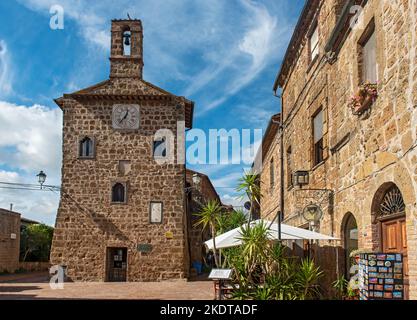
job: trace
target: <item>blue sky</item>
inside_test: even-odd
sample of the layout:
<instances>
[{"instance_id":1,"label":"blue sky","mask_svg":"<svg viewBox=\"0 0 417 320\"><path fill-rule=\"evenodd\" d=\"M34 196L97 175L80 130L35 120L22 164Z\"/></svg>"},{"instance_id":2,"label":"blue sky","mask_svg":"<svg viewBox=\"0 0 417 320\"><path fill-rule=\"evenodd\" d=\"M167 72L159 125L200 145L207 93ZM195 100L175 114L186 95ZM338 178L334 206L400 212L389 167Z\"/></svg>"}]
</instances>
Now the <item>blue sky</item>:
<instances>
[{"instance_id":1,"label":"blue sky","mask_svg":"<svg viewBox=\"0 0 417 320\"><path fill-rule=\"evenodd\" d=\"M62 112L54 104L53 99L109 78L110 19L125 18L128 11L132 17L141 19L144 27L144 78L149 81L177 95L183 95L196 102L194 127L202 129L265 129L270 116L280 111L279 100L272 95L273 82L305 0L142 0L103 1L71 0L6 0L0 2L0 181L35 183L37 173L41 170L47 171L49 184L60 185ZM9 208L10 203L26 217L54 225L59 196L53 193L0 189L0 207ZM239 204L234 188L245 167L241 165L199 165L190 167L209 175L225 202ZM51 30L50 25L50 7L56 3L64 7L65 30Z\"/></svg>"}]
</instances>

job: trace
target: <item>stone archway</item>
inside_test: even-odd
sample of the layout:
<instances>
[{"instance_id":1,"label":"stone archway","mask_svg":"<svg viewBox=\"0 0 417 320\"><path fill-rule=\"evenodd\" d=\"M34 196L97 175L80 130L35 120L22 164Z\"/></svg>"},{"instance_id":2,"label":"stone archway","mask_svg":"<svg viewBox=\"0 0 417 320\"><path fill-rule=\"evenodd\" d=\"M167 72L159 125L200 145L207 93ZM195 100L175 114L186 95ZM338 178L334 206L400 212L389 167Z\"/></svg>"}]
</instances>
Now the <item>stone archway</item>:
<instances>
[{"instance_id":1,"label":"stone archway","mask_svg":"<svg viewBox=\"0 0 417 320\"><path fill-rule=\"evenodd\" d=\"M407 242L406 219L406 206L401 191L395 183L391 182L387 182L382 185L375 194L372 204L372 242L374 251L384 253L403 253L404 279L404 293L406 300L408 297L408 289L409 285L408 281L408 257Z\"/></svg>"},{"instance_id":2,"label":"stone archway","mask_svg":"<svg viewBox=\"0 0 417 320\"><path fill-rule=\"evenodd\" d=\"M341 231L343 244L344 258L345 258L344 263L344 268L345 276L348 280L350 277L350 271L351 261L350 256L351 252L358 249L358 226L357 221L354 215L349 212L344 216L342 224L342 229Z\"/></svg>"}]
</instances>

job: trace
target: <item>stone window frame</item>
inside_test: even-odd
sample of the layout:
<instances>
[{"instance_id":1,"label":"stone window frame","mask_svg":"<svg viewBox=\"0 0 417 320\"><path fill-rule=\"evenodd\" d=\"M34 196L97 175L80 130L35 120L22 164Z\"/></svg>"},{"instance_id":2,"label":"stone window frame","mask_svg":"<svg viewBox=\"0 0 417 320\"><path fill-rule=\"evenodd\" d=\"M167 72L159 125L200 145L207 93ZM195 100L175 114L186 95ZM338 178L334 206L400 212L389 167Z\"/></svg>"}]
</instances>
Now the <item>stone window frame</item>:
<instances>
[{"instance_id":1,"label":"stone window frame","mask_svg":"<svg viewBox=\"0 0 417 320\"><path fill-rule=\"evenodd\" d=\"M129 185L127 180L118 179L120 180L112 180L110 184L110 204L113 205L128 205ZM122 202L117 202L113 201L113 189L116 184L122 184L124 187L124 201Z\"/></svg>"},{"instance_id":2,"label":"stone window frame","mask_svg":"<svg viewBox=\"0 0 417 320\"><path fill-rule=\"evenodd\" d=\"M364 47L372 35L377 36L377 32L375 20L375 17L372 17L369 22L359 39L357 43L357 59L358 81L358 87L368 80L363 78L363 66L364 64L363 59L364 51ZM378 82L378 42L376 38L376 48L375 46L376 54L376 76Z\"/></svg>"},{"instance_id":3,"label":"stone window frame","mask_svg":"<svg viewBox=\"0 0 417 320\"><path fill-rule=\"evenodd\" d=\"M77 154L77 158L81 160L95 160L96 156L96 139L94 136L86 135L80 135L78 138L77 146L76 150ZM86 139L86 138L90 139L92 142L92 146L91 155L89 156L85 156L81 155L81 144L84 139Z\"/></svg>"},{"instance_id":4,"label":"stone window frame","mask_svg":"<svg viewBox=\"0 0 417 320\"><path fill-rule=\"evenodd\" d=\"M149 202L149 223L152 225L160 225L164 223L164 205L163 201L153 200ZM161 221L159 222L152 222L152 205L154 204L161 204Z\"/></svg>"}]
</instances>

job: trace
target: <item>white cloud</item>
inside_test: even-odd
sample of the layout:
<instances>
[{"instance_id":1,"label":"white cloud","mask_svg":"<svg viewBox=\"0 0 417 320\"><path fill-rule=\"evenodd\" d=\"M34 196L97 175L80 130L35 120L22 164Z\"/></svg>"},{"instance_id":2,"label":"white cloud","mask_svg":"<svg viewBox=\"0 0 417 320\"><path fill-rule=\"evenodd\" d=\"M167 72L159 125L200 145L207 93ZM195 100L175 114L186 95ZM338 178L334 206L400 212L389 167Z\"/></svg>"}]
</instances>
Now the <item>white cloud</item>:
<instances>
[{"instance_id":1,"label":"white cloud","mask_svg":"<svg viewBox=\"0 0 417 320\"><path fill-rule=\"evenodd\" d=\"M252 125L260 129L265 129L269 122L272 116L277 113L277 109L278 109L275 105L271 104L270 106L261 106L263 105L250 106L246 104L241 104L234 109L232 114L238 116L241 121L248 125ZM256 112L256 117L247 116L254 113Z\"/></svg>"},{"instance_id":2,"label":"white cloud","mask_svg":"<svg viewBox=\"0 0 417 320\"><path fill-rule=\"evenodd\" d=\"M62 134L62 112L58 109L50 109L37 105L29 107L16 105L0 100L0 166L12 169L0 170L0 181L5 182L32 184L37 184L36 174L43 169L48 175L47 184L59 185L60 181ZM53 225L59 200L59 195L48 191L15 190L9 189L2 189L0 193L0 207L8 209L11 202L14 204L14 210L21 213L26 217Z\"/></svg>"},{"instance_id":3,"label":"white cloud","mask_svg":"<svg viewBox=\"0 0 417 320\"><path fill-rule=\"evenodd\" d=\"M10 172L2 170L0 170L0 181L7 182L15 183L18 182L19 178L19 174L16 172Z\"/></svg>"},{"instance_id":4,"label":"white cloud","mask_svg":"<svg viewBox=\"0 0 417 320\"><path fill-rule=\"evenodd\" d=\"M35 105L31 107L19 106L6 102L0 102L0 148L2 151L0 155L0 164L6 165L11 168L22 170L29 173L41 170L49 170L52 176L56 176L60 173L62 134L62 112L58 109L49 109L39 105ZM56 182L60 179L54 179Z\"/></svg>"},{"instance_id":5,"label":"white cloud","mask_svg":"<svg viewBox=\"0 0 417 320\"><path fill-rule=\"evenodd\" d=\"M10 59L9 57L7 45L5 41L0 39L0 97L4 97L8 95L12 92L12 76L10 68Z\"/></svg>"},{"instance_id":6,"label":"white cloud","mask_svg":"<svg viewBox=\"0 0 417 320\"><path fill-rule=\"evenodd\" d=\"M245 0L234 2L219 0L204 1L184 0L157 0L153 1L139 0L122 0L115 2L111 0L104 0L99 2L63 0L19 0L22 4L35 11L47 16L52 5L59 4L64 8L65 18L75 21L79 28L79 34L83 37L93 53L102 55L104 53L96 50L97 46L108 52L110 45L110 19L126 17L128 11L132 17L142 19L145 31L145 75L150 81L167 82L175 81L182 84L185 89L177 93L185 96L200 95L196 112L197 116L223 105L226 101L251 83L272 61L276 61L278 49L286 43L288 35L289 25L285 18L285 11L275 9L268 11L267 4L271 10L271 4ZM82 67L89 70L86 74L92 74L92 63ZM194 66L187 63L190 59L197 61ZM80 86L76 82L75 87Z\"/></svg>"},{"instance_id":7,"label":"white cloud","mask_svg":"<svg viewBox=\"0 0 417 320\"><path fill-rule=\"evenodd\" d=\"M215 188L226 188L235 189L238 184L238 180L242 177L243 173L243 169L242 171L234 172L224 175L223 175L219 178L212 179L212 182Z\"/></svg>"},{"instance_id":8,"label":"white cloud","mask_svg":"<svg viewBox=\"0 0 417 320\"><path fill-rule=\"evenodd\" d=\"M231 205L234 207L242 207L247 200L248 199L235 195L225 194L221 196L221 200L223 204L227 205Z\"/></svg>"}]
</instances>

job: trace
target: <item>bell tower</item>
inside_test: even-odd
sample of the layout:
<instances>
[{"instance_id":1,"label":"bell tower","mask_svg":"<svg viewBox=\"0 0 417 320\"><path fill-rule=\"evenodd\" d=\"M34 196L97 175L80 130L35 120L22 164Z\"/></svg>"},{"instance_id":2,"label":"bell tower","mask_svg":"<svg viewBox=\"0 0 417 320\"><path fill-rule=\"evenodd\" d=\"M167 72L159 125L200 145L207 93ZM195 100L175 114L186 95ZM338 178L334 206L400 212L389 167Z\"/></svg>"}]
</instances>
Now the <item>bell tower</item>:
<instances>
[{"instance_id":1,"label":"bell tower","mask_svg":"<svg viewBox=\"0 0 417 320\"><path fill-rule=\"evenodd\" d=\"M110 78L137 78L142 79L143 67L143 30L141 21L129 19L130 20L112 20L111 35L111 54L110 59L111 65Z\"/></svg>"}]
</instances>

